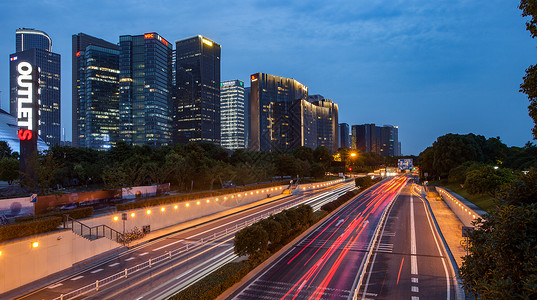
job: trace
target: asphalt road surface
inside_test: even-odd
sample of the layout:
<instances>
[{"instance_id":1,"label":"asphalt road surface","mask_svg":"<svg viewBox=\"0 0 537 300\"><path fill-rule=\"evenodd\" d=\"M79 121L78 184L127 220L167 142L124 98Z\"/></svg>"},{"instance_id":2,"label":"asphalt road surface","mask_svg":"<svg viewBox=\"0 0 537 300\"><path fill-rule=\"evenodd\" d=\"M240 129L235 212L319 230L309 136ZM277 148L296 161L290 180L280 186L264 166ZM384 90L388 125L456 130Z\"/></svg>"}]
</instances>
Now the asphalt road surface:
<instances>
[{"instance_id":1,"label":"asphalt road surface","mask_svg":"<svg viewBox=\"0 0 537 300\"><path fill-rule=\"evenodd\" d=\"M426 299L457 299L457 287L454 281L454 272L436 229L424 199L413 188L412 184L408 184L403 190L387 215L386 224L382 229L379 241L375 246L374 254L368 269L365 282L360 290L358 299L409 299L413 300Z\"/></svg>"},{"instance_id":2,"label":"asphalt road surface","mask_svg":"<svg viewBox=\"0 0 537 300\"><path fill-rule=\"evenodd\" d=\"M407 182L409 178L401 176L379 184L357 196L336 213L325 220L312 231L258 274L231 295L229 299L347 299L352 296L359 279L359 275L365 266L368 250L372 245L374 234L384 212L390 202L395 199Z\"/></svg>"},{"instance_id":3,"label":"asphalt road surface","mask_svg":"<svg viewBox=\"0 0 537 300\"><path fill-rule=\"evenodd\" d=\"M304 192L277 200L200 225L136 247L106 261L94 265L76 274L51 283L18 299L59 299L62 294L64 299L164 299L189 286L222 265L237 258L233 251L233 237L237 229L262 217L269 213L275 213L287 207L302 204L308 204L317 209L325 203L332 201L354 187L354 181L310 192ZM80 296L77 291L86 293ZM98 282L98 292L95 286Z\"/></svg>"}]
</instances>

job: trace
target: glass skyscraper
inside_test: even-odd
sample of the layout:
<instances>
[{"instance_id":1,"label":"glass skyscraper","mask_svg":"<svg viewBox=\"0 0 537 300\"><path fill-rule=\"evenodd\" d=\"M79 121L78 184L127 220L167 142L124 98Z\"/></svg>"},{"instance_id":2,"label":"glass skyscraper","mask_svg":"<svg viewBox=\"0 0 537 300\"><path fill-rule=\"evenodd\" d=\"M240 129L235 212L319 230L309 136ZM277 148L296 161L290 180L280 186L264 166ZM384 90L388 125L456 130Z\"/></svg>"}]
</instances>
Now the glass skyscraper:
<instances>
[{"instance_id":1,"label":"glass skyscraper","mask_svg":"<svg viewBox=\"0 0 537 300\"><path fill-rule=\"evenodd\" d=\"M314 149L321 146L325 147L331 152L337 152L339 142L338 133L338 105L331 100L325 99L320 95L314 95L307 98L311 101L303 100L296 100L300 102L300 118L291 118L291 127L300 127L301 135L301 142L300 146L305 146Z\"/></svg>"},{"instance_id":2,"label":"glass skyscraper","mask_svg":"<svg viewBox=\"0 0 537 300\"><path fill-rule=\"evenodd\" d=\"M73 146L92 148L98 150L106 150L115 144L118 139L119 129L119 47L115 44L85 34L81 33L72 36L73 78Z\"/></svg>"},{"instance_id":3,"label":"glass skyscraper","mask_svg":"<svg viewBox=\"0 0 537 300\"><path fill-rule=\"evenodd\" d=\"M351 148L351 140L350 129L349 124L345 123L340 123L339 126L339 135L340 143L339 147L342 148Z\"/></svg>"},{"instance_id":4,"label":"glass skyscraper","mask_svg":"<svg viewBox=\"0 0 537 300\"><path fill-rule=\"evenodd\" d=\"M230 80L221 83L220 92L220 96L221 102L220 106L221 116L221 147L232 150L243 148L245 147L245 93L244 82L239 80Z\"/></svg>"},{"instance_id":5,"label":"glass skyscraper","mask_svg":"<svg viewBox=\"0 0 537 300\"><path fill-rule=\"evenodd\" d=\"M39 30L24 28L16 30L16 52L20 52L28 50L33 48L42 49L47 51L52 52L52 41L50 37L44 32Z\"/></svg>"},{"instance_id":6,"label":"glass skyscraper","mask_svg":"<svg viewBox=\"0 0 537 300\"><path fill-rule=\"evenodd\" d=\"M384 156L400 156L400 143L398 140L398 126L385 125L381 127L374 124L364 124L362 125L352 125L352 148L357 149L363 152L374 152Z\"/></svg>"},{"instance_id":7,"label":"glass skyscraper","mask_svg":"<svg viewBox=\"0 0 537 300\"><path fill-rule=\"evenodd\" d=\"M61 118L60 114L61 102L61 55L52 52L52 43L50 37L45 33L41 31L32 29L20 29L16 31L16 53L10 55L10 114L17 117L17 65L21 62L27 62L39 68L40 93L39 98L39 136L44 140L47 145L52 146L60 144L61 128Z\"/></svg>"},{"instance_id":8,"label":"glass skyscraper","mask_svg":"<svg viewBox=\"0 0 537 300\"><path fill-rule=\"evenodd\" d=\"M221 137L220 104L220 64L221 46L213 41L201 36L197 36L176 42L176 90L174 120L174 139L176 143L187 143L193 141L211 142L219 146Z\"/></svg>"},{"instance_id":9,"label":"glass skyscraper","mask_svg":"<svg viewBox=\"0 0 537 300\"><path fill-rule=\"evenodd\" d=\"M129 35L120 36L120 52L119 63L120 77L119 84L120 140L137 145L147 144L153 146L169 145L171 140L172 103L171 90L172 74L171 70L172 60L172 45L157 33L147 33L135 36Z\"/></svg>"},{"instance_id":10,"label":"glass skyscraper","mask_svg":"<svg viewBox=\"0 0 537 300\"><path fill-rule=\"evenodd\" d=\"M293 79L262 73L257 73L250 76L251 84L250 107L251 118L250 131L251 143L249 148L253 150L271 151L293 149L303 144L302 138L301 117L301 100L307 101L308 97L308 90L306 86ZM291 123L299 125L292 126Z\"/></svg>"}]
</instances>

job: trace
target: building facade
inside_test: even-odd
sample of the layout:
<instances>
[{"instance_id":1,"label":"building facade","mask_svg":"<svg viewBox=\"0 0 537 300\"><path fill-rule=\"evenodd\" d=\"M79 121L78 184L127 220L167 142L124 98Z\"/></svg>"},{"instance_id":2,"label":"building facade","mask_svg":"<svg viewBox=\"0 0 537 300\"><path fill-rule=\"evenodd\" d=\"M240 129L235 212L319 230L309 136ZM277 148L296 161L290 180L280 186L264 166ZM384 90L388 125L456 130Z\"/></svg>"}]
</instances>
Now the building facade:
<instances>
[{"instance_id":1,"label":"building facade","mask_svg":"<svg viewBox=\"0 0 537 300\"><path fill-rule=\"evenodd\" d=\"M220 104L220 64L221 46L213 41L201 36L197 36L176 42L176 74L176 78L173 133L175 143L181 143L196 142L200 141L213 143L219 146L221 137Z\"/></svg>"},{"instance_id":2,"label":"building facade","mask_svg":"<svg viewBox=\"0 0 537 300\"><path fill-rule=\"evenodd\" d=\"M116 144L119 137L119 46L115 44L84 34L80 33L72 36L72 54L73 64L72 83L73 105L72 111L73 117L73 146L86 147L98 150L105 150Z\"/></svg>"},{"instance_id":3,"label":"building facade","mask_svg":"<svg viewBox=\"0 0 537 300\"><path fill-rule=\"evenodd\" d=\"M222 81L220 89L220 96L221 102L220 106L221 116L221 146L227 149L234 150L244 148L245 144L245 99L244 82L239 80L231 80L229 81Z\"/></svg>"},{"instance_id":4,"label":"building facade","mask_svg":"<svg viewBox=\"0 0 537 300\"><path fill-rule=\"evenodd\" d=\"M338 105L331 100L327 99L320 95L313 95L308 97L309 101L314 107L315 113L314 117L316 121L317 133L316 137L317 141L313 148L314 149L321 146L325 147L331 152L336 152L339 147L339 138L338 131L339 127L338 118Z\"/></svg>"},{"instance_id":5,"label":"building facade","mask_svg":"<svg viewBox=\"0 0 537 300\"><path fill-rule=\"evenodd\" d=\"M350 128L349 124L345 123L340 123L339 126L339 142L340 140L339 147L342 148L351 148L351 137Z\"/></svg>"},{"instance_id":6,"label":"building facade","mask_svg":"<svg viewBox=\"0 0 537 300\"><path fill-rule=\"evenodd\" d=\"M171 70L172 58L172 44L155 32L134 36L130 35L120 36L119 53L119 139L137 146L145 144L156 147L171 144L172 106L171 88L172 74Z\"/></svg>"},{"instance_id":7,"label":"building facade","mask_svg":"<svg viewBox=\"0 0 537 300\"><path fill-rule=\"evenodd\" d=\"M362 125L352 125L352 148L364 152L373 152L385 156L399 156L400 154L398 136L398 126L385 125L381 127L374 124L364 124Z\"/></svg>"},{"instance_id":8,"label":"building facade","mask_svg":"<svg viewBox=\"0 0 537 300\"><path fill-rule=\"evenodd\" d=\"M300 124L303 100L307 101L308 97L308 90L306 86L293 79L262 73L257 73L250 76L251 84L250 107L251 118L250 129L250 134L251 140L250 149L260 151L271 151L292 149L302 145L302 130L300 125L296 125L292 126L291 124Z\"/></svg>"},{"instance_id":9,"label":"building facade","mask_svg":"<svg viewBox=\"0 0 537 300\"><path fill-rule=\"evenodd\" d=\"M250 147L251 139L250 133L251 115L250 105L251 101L250 97L251 93L251 87L246 87L245 90L245 143L244 148L246 149Z\"/></svg>"},{"instance_id":10,"label":"building facade","mask_svg":"<svg viewBox=\"0 0 537 300\"><path fill-rule=\"evenodd\" d=\"M26 28L21 28L16 30L16 52L20 52L35 48L42 49L47 51L52 52L52 41L50 37L45 32L38 30Z\"/></svg>"},{"instance_id":11,"label":"building facade","mask_svg":"<svg viewBox=\"0 0 537 300\"><path fill-rule=\"evenodd\" d=\"M61 65L61 55L52 52L52 43L50 37L42 31L30 29L20 29L16 31L16 49L23 50L10 55L10 114L17 117L17 66L20 62L25 61L39 68L40 93L39 98L39 135L48 146L52 146L60 144L61 130Z\"/></svg>"}]
</instances>

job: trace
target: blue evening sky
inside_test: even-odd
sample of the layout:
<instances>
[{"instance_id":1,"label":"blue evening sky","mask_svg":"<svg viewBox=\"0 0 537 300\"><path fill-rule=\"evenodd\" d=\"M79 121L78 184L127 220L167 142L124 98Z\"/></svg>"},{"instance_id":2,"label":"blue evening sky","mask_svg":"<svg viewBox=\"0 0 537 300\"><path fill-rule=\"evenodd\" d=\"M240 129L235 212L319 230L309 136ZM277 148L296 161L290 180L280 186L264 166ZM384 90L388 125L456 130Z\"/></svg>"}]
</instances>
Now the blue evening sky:
<instances>
[{"instance_id":1,"label":"blue evening sky","mask_svg":"<svg viewBox=\"0 0 537 300\"><path fill-rule=\"evenodd\" d=\"M81 32L117 43L120 35L156 32L171 42L200 34L222 44L222 80L241 79L249 86L249 74L260 72L294 78L309 87L310 94L320 94L335 101L340 108L339 121L351 124L369 123L398 125L403 154L418 154L440 136L449 133L473 133L491 137L499 136L508 145L522 146L531 139L530 129L533 125L527 111L528 99L518 91L526 67L537 62L537 42L531 39L518 9L518 1L492 0L485 1L465 0L433 1L428 0L270 1L66 1L44 0L40 1L0 0L0 79L1 107L9 111L9 54L15 51L15 30L20 27L35 28L47 32L53 40L53 51L62 55L62 127L66 128L67 140L71 140L71 35Z\"/></svg>"}]
</instances>

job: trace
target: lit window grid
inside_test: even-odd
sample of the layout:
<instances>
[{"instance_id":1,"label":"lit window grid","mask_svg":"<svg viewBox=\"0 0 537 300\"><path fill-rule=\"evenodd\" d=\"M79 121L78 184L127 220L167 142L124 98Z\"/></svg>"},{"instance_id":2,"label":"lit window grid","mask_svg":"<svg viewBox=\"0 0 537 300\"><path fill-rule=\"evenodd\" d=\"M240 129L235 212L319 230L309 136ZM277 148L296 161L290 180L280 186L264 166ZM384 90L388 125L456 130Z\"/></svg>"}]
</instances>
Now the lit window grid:
<instances>
[{"instance_id":1,"label":"lit window grid","mask_svg":"<svg viewBox=\"0 0 537 300\"><path fill-rule=\"evenodd\" d=\"M245 105L244 87L236 85L237 86L225 86L221 87L221 103L220 107L221 115L221 144L224 148L233 150L245 147L244 146L245 138L245 121L244 123L245 116L244 103Z\"/></svg>"}]
</instances>

